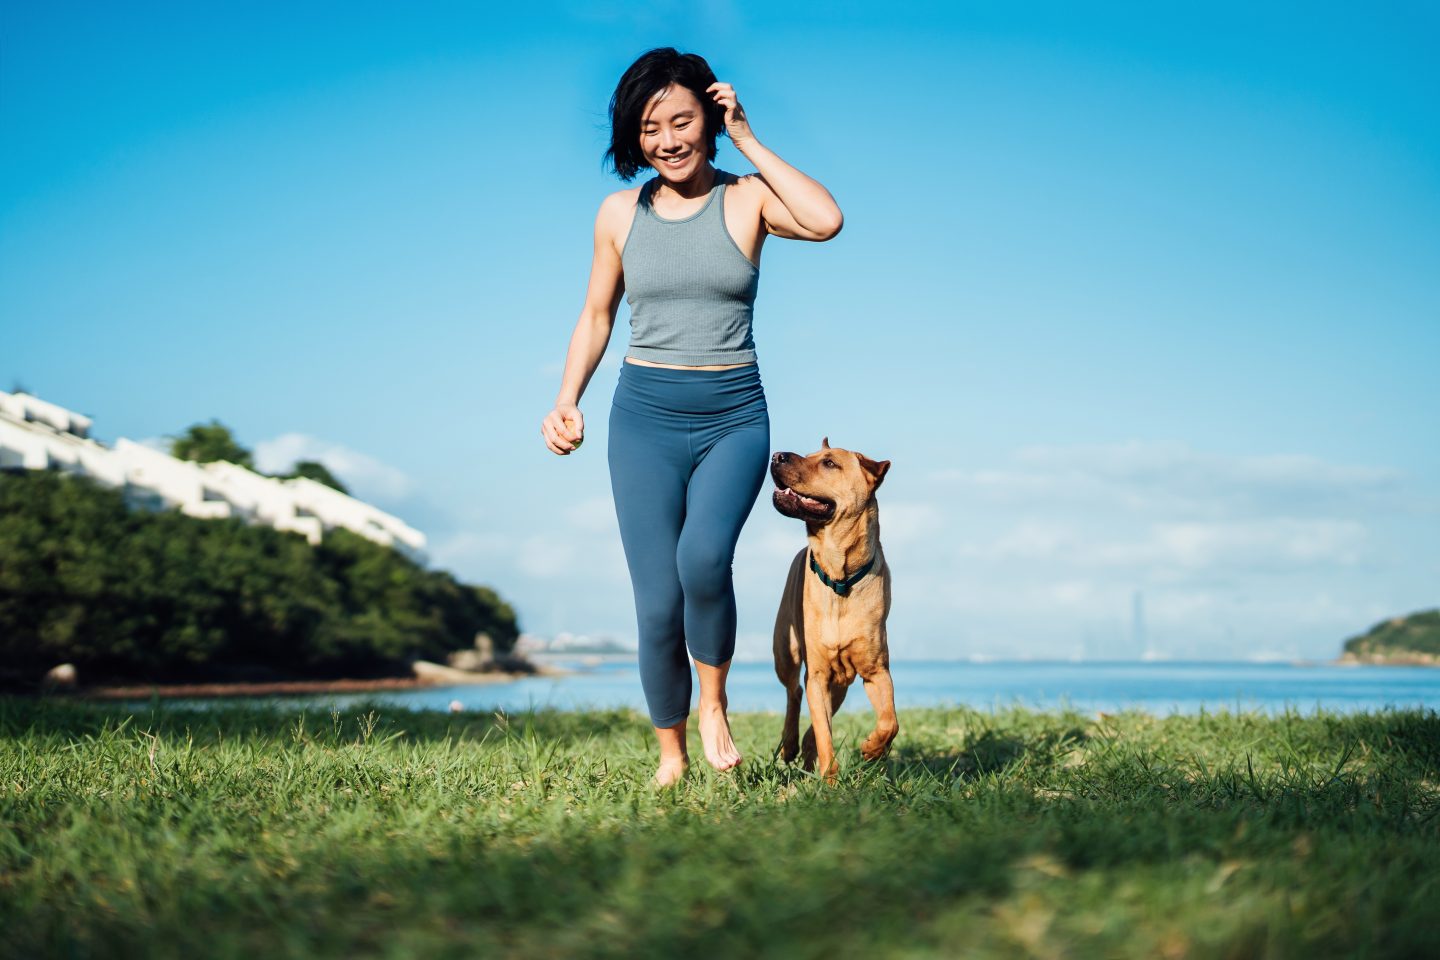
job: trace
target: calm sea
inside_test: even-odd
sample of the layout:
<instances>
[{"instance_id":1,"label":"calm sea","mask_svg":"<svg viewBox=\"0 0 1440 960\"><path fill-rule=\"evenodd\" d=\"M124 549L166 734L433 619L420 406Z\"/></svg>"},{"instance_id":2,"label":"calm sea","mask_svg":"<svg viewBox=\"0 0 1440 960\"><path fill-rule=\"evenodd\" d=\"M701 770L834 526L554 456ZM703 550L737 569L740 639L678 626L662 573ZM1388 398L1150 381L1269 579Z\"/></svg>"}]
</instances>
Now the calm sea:
<instances>
[{"instance_id":1,"label":"calm sea","mask_svg":"<svg viewBox=\"0 0 1440 960\"><path fill-rule=\"evenodd\" d=\"M1159 715L1224 710L1257 710L1270 713L1290 709L1308 713L1318 709L1346 712L1395 706L1440 709L1440 668L1232 662L1019 662L911 661L891 663L899 708L963 705L982 709L1015 706L1042 709L1071 708L1086 712L1138 709ZM577 672L567 676L524 679L505 683L428 688L421 690L274 698L276 703L345 706L368 698L409 708L444 710L455 700L468 710L517 712L531 708L645 707L634 660L589 661L551 661ZM783 691L769 663L733 663L726 687L733 711L784 711ZM858 680L844 706L845 711L870 709Z\"/></svg>"}]
</instances>

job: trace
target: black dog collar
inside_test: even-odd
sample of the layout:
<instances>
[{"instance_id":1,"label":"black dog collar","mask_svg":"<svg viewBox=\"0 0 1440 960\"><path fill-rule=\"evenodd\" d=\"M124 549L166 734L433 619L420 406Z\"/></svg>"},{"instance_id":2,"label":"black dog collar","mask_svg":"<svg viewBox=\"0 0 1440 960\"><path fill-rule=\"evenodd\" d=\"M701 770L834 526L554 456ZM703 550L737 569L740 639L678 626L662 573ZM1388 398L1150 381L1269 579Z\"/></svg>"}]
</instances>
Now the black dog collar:
<instances>
[{"instance_id":1,"label":"black dog collar","mask_svg":"<svg viewBox=\"0 0 1440 960\"><path fill-rule=\"evenodd\" d=\"M847 595L851 587L865 576L871 569L875 561L875 556L873 552L870 559L855 573L849 577L841 580L835 580L826 575L817 563L812 550L809 555L809 563L811 568L823 582L834 590L836 594L843 597Z\"/></svg>"}]
</instances>

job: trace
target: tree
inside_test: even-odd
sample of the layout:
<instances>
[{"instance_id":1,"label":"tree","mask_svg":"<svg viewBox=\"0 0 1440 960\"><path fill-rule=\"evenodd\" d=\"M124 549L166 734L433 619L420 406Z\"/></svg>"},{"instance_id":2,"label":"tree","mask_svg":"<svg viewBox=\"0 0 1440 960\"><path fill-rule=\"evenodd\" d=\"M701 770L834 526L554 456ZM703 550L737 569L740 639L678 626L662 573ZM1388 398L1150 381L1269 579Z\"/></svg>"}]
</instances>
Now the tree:
<instances>
[{"instance_id":1,"label":"tree","mask_svg":"<svg viewBox=\"0 0 1440 960\"><path fill-rule=\"evenodd\" d=\"M349 491L339 479L335 477L325 465L317 461L304 460L296 463L289 474L279 479L298 477L305 477L330 487L342 493L349 495Z\"/></svg>"},{"instance_id":2,"label":"tree","mask_svg":"<svg viewBox=\"0 0 1440 960\"><path fill-rule=\"evenodd\" d=\"M478 631L490 634L500 652L511 650L520 631L515 611L490 587L460 583L448 572L425 569L403 555L344 528L333 529L314 547L301 535L231 518L199 519L176 511L129 511L123 493L85 476L45 470L0 471L0 684L38 676L56 663L73 662L87 679L191 680L260 677L405 675L413 658L442 661L449 652L471 646Z\"/></svg>"},{"instance_id":3,"label":"tree","mask_svg":"<svg viewBox=\"0 0 1440 960\"><path fill-rule=\"evenodd\" d=\"M201 462L226 461L254 470L251 452L239 444L234 438L230 430L213 417L209 424L193 424L181 437L171 437L170 454L176 458Z\"/></svg>"}]
</instances>

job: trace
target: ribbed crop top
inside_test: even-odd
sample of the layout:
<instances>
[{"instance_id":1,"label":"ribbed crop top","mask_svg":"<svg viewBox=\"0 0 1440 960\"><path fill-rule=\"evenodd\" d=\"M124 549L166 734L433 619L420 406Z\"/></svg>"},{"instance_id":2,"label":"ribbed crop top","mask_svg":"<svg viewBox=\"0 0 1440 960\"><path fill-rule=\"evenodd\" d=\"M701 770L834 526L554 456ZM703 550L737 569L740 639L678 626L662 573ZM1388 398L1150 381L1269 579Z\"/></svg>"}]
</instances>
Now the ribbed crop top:
<instances>
[{"instance_id":1,"label":"ribbed crop top","mask_svg":"<svg viewBox=\"0 0 1440 960\"><path fill-rule=\"evenodd\" d=\"M638 359L683 365L739 364L758 360L752 336L753 306L758 287L759 268L746 257L725 226L723 197L726 184L737 178L718 169L705 205L694 215L673 221L656 216L650 202L658 177L642 185L630 231L621 253L627 300L631 309L631 336L626 356Z\"/></svg>"}]
</instances>

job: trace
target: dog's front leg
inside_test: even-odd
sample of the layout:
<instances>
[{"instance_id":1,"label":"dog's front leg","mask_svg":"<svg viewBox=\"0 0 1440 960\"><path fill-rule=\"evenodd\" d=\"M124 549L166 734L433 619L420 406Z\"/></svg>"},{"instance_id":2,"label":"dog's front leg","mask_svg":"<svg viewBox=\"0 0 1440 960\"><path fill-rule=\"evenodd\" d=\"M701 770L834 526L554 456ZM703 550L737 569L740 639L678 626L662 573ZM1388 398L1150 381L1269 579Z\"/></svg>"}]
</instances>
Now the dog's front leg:
<instances>
[{"instance_id":1,"label":"dog's front leg","mask_svg":"<svg viewBox=\"0 0 1440 960\"><path fill-rule=\"evenodd\" d=\"M815 671L808 671L806 689L815 749L816 764L818 770L830 784L836 782L837 766L835 760L832 736L831 722L833 711L830 682L827 677ZM807 732L807 741L811 738Z\"/></svg>"},{"instance_id":2,"label":"dog's front leg","mask_svg":"<svg viewBox=\"0 0 1440 960\"><path fill-rule=\"evenodd\" d=\"M899 727L894 705L894 694L891 676L887 668L881 667L871 676L864 678L866 693L876 714L876 727L862 744L861 753L865 760L875 760L884 756L898 732Z\"/></svg>"}]
</instances>

